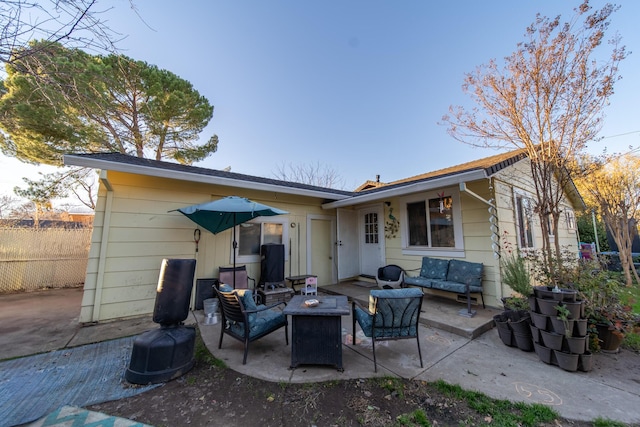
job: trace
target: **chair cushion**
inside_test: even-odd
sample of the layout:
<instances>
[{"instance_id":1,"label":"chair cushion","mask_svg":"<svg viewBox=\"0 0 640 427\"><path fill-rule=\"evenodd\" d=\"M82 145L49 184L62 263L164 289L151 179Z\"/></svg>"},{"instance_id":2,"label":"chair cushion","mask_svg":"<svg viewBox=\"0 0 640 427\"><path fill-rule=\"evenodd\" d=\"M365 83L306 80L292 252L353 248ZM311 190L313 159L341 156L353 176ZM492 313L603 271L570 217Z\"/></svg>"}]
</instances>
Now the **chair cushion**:
<instances>
[{"instance_id":1,"label":"chair cushion","mask_svg":"<svg viewBox=\"0 0 640 427\"><path fill-rule=\"evenodd\" d=\"M363 332L366 337L372 337L372 331L373 317L367 313L358 306L355 306L355 310L353 314L355 315L356 319L360 326Z\"/></svg>"},{"instance_id":2,"label":"chair cushion","mask_svg":"<svg viewBox=\"0 0 640 427\"><path fill-rule=\"evenodd\" d=\"M370 290L370 297L379 298L397 298L418 297L423 295L421 290L416 288L403 288L401 289L396 289L374 290Z\"/></svg>"},{"instance_id":3,"label":"chair cushion","mask_svg":"<svg viewBox=\"0 0 640 427\"><path fill-rule=\"evenodd\" d=\"M251 315L249 322L249 338L251 339L278 328L286 324L286 317L280 310L265 310ZM244 335L244 323L238 322L229 326L232 331L241 336Z\"/></svg>"},{"instance_id":4,"label":"chair cushion","mask_svg":"<svg viewBox=\"0 0 640 427\"><path fill-rule=\"evenodd\" d=\"M254 299L252 290L246 289L236 289L235 291L239 296L244 306L245 310L255 310L258 308L256 304Z\"/></svg>"},{"instance_id":5,"label":"chair cushion","mask_svg":"<svg viewBox=\"0 0 640 427\"><path fill-rule=\"evenodd\" d=\"M219 285L219 291L224 292L232 292L233 290L233 289L230 285L222 283L220 284Z\"/></svg>"},{"instance_id":6,"label":"chair cushion","mask_svg":"<svg viewBox=\"0 0 640 427\"><path fill-rule=\"evenodd\" d=\"M482 288L482 282L483 264L453 259L449 261L449 267L446 279L447 281L456 282L468 285Z\"/></svg>"},{"instance_id":7,"label":"chair cushion","mask_svg":"<svg viewBox=\"0 0 640 427\"><path fill-rule=\"evenodd\" d=\"M449 266L449 260L446 260L428 257L423 257L422 261L422 265L420 275L425 278L442 280L446 279Z\"/></svg>"},{"instance_id":8,"label":"chair cushion","mask_svg":"<svg viewBox=\"0 0 640 427\"><path fill-rule=\"evenodd\" d=\"M374 308L377 309L377 316L375 316L376 338L385 337L415 336L417 325L417 318L411 319L412 326L403 326L403 322L405 323L410 320L403 316L406 312L407 304L409 303L408 298L418 298L423 296L422 291L417 288L403 288L397 289L372 290L370 293L370 312L374 312ZM372 337L374 321L374 315L373 317L356 305L354 314L366 337ZM379 302L376 306L377 298L384 298L386 303ZM416 305L416 311L413 316L419 316Z\"/></svg>"}]
</instances>

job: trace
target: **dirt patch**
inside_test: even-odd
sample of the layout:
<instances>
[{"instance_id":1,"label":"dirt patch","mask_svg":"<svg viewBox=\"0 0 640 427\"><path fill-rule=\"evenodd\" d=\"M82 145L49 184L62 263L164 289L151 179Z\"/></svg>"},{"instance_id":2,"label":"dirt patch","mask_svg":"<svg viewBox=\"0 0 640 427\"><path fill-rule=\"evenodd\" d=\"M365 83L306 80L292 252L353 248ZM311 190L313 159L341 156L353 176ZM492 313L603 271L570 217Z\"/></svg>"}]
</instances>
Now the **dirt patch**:
<instances>
[{"instance_id":1,"label":"dirt patch","mask_svg":"<svg viewBox=\"0 0 640 427\"><path fill-rule=\"evenodd\" d=\"M373 426L400 425L400 420L409 420L405 425L458 426L502 425L493 421L490 415L481 413L470 407L467 401L449 396L426 382L387 378L349 380L304 384L272 383L243 375L229 369L213 366L204 362L198 362L190 372L182 377L149 391L133 397L91 406L88 409L122 417L160 427L201 426L352 426L360 425ZM564 426L585 427L593 424L584 422L576 422L558 419L538 426ZM411 419L409 414L414 414L417 409L422 410L429 424L420 419Z\"/></svg>"}]
</instances>

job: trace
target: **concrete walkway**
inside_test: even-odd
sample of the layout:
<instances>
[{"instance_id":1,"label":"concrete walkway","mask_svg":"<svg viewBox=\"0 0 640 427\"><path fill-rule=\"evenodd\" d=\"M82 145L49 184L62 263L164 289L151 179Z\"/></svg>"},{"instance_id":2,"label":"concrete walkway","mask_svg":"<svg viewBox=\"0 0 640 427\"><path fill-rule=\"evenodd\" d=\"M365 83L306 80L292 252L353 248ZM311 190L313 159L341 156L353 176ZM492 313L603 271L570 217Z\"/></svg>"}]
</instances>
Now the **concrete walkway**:
<instances>
[{"instance_id":1,"label":"concrete walkway","mask_svg":"<svg viewBox=\"0 0 640 427\"><path fill-rule=\"evenodd\" d=\"M540 362L536 355L505 346L500 340L494 328L473 339L464 330L465 325L475 322L483 328L489 315L480 308L474 321L454 314L464 306L426 299L423 305L425 312L441 322L441 327L429 326L433 319L421 319L420 340L423 353L424 368L420 368L415 340L392 341L376 347L379 373L375 374L370 343L357 332L356 336L357 346L343 344L344 373L325 366L304 366L290 370L291 346L285 346L284 330L277 331L251 344L246 365L242 365L242 343L225 336L221 350L217 348L221 324L205 325L202 311L193 312L186 323L198 323L204 342L213 354L237 372L274 382L310 382L382 376L393 376L426 381L444 380L471 390L477 390L495 398L550 405L564 417L579 420L590 420L601 417L640 426L640 355L623 350L617 354L595 354L593 371L570 373ZM82 327L77 324L81 295L80 290L64 290L0 296L0 359L20 356L140 333L158 327L147 317ZM344 340L351 334L351 316L344 316L342 320ZM349 290L358 294L350 297L360 299L368 294L369 288Z\"/></svg>"}]
</instances>

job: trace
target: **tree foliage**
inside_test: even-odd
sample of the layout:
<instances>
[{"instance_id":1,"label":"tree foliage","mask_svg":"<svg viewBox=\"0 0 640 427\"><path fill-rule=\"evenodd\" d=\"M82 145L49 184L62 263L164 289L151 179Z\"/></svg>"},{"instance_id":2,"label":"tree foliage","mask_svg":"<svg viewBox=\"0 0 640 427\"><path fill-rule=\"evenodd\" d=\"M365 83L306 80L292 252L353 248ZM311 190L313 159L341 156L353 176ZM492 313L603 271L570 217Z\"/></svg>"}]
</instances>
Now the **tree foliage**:
<instances>
[{"instance_id":1,"label":"tree foliage","mask_svg":"<svg viewBox=\"0 0 640 427\"><path fill-rule=\"evenodd\" d=\"M32 53L33 51L18 49L34 39L40 39L55 43L64 43L66 46L108 51L113 50L115 40L118 36L108 26L102 16L104 9L98 9L98 0L3 0L0 4L0 63L9 64L23 60L25 55Z\"/></svg>"},{"instance_id":2,"label":"tree foliage","mask_svg":"<svg viewBox=\"0 0 640 427\"><path fill-rule=\"evenodd\" d=\"M96 206L96 202L95 198L97 193L95 178L95 172L90 169L78 167L72 167L57 172L46 174L40 173L41 180L34 180L24 177L21 179L27 184L26 188L14 187L14 193L33 202L37 206L50 205L51 199L68 197L72 195L89 209L94 210Z\"/></svg>"},{"instance_id":3,"label":"tree foliage","mask_svg":"<svg viewBox=\"0 0 640 427\"><path fill-rule=\"evenodd\" d=\"M166 70L122 55L94 56L77 49L66 49L62 45L45 42L33 42L26 49L33 52L7 67L7 76L0 101L0 127L3 132L0 148L4 153L23 161L59 165L65 153L119 152L140 157L167 158L188 164L201 160L217 150L218 138L214 135L204 144L198 144L198 136L212 117L214 107L186 81Z\"/></svg>"},{"instance_id":4,"label":"tree foliage","mask_svg":"<svg viewBox=\"0 0 640 427\"><path fill-rule=\"evenodd\" d=\"M569 171L573 160L597 134L603 123L603 109L613 92L614 84L618 78L618 65L627 55L617 35L610 40L610 50L605 61L595 57L604 49L605 35L610 23L610 17L618 8L608 3L602 9L593 10L585 0L576 10L572 21L561 23L559 16L552 19L538 15L532 25L527 28L524 41L519 43L515 52L504 59L504 66L493 60L465 76L463 90L473 98L477 106L471 109L453 105L443 119L451 136L457 140L473 145L502 149L509 147L523 149L530 160L536 199L535 211L539 218L542 230L544 260L552 276L560 269L561 252L558 227L567 186L572 186Z\"/></svg>"},{"instance_id":5,"label":"tree foliage","mask_svg":"<svg viewBox=\"0 0 640 427\"><path fill-rule=\"evenodd\" d=\"M586 202L597 211L604 221L618 247L619 255L627 285L632 285L632 275L640 285L640 280L634 266L632 256L632 245L634 236L631 226L640 222L640 177L637 173L640 168L640 157L631 154L627 155L597 159L586 157L582 159L583 175L579 182Z\"/></svg>"},{"instance_id":6,"label":"tree foliage","mask_svg":"<svg viewBox=\"0 0 640 427\"><path fill-rule=\"evenodd\" d=\"M581 212L576 215L576 223L581 242L593 243L598 242L599 250L604 252L610 250L607 238L605 225L599 216L596 216L595 221L595 231L594 228L594 222L593 211L587 202L587 210ZM583 192L580 185L580 178L576 182L582 195Z\"/></svg>"},{"instance_id":7,"label":"tree foliage","mask_svg":"<svg viewBox=\"0 0 640 427\"><path fill-rule=\"evenodd\" d=\"M311 164L313 163L296 165L282 163L278 165L277 169L273 174L278 179L312 185L320 187L339 189L344 188L344 182L337 171L327 166L323 166L319 163Z\"/></svg>"}]
</instances>

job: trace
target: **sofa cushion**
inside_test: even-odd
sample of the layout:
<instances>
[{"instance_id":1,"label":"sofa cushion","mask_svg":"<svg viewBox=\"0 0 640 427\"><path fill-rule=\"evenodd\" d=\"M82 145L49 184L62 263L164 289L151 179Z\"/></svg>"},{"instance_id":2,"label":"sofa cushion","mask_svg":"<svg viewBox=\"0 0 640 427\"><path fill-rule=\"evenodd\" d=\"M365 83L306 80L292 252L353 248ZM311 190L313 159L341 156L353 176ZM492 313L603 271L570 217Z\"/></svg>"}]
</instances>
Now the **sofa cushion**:
<instances>
[{"instance_id":1,"label":"sofa cushion","mask_svg":"<svg viewBox=\"0 0 640 427\"><path fill-rule=\"evenodd\" d=\"M420 276L430 279L445 280L447 276L449 261L447 260L440 259L428 257L423 257L422 261L422 265L420 273Z\"/></svg>"},{"instance_id":2,"label":"sofa cushion","mask_svg":"<svg viewBox=\"0 0 640 427\"><path fill-rule=\"evenodd\" d=\"M449 267L446 280L452 282L457 282L463 284L469 284L470 286L482 288L482 282L483 264L453 259L449 261Z\"/></svg>"},{"instance_id":3,"label":"sofa cushion","mask_svg":"<svg viewBox=\"0 0 640 427\"><path fill-rule=\"evenodd\" d=\"M431 286L432 279L425 278L421 276L413 277L405 276L404 281L405 285L419 286L421 287L430 288Z\"/></svg>"},{"instance_id":4,"label":"sofa cushion","mask_svg":"<svg viewBox=\"0 0 640 427\"><path fill-rule=\"evenodd\" d=\"M462 294L466 294L466 284L458 282L442 280L433 280L432 283L431 289L435 289ZM470 293L478 293L482 292L482 287L470 286Z\"/></svg>"}]
</instances>

